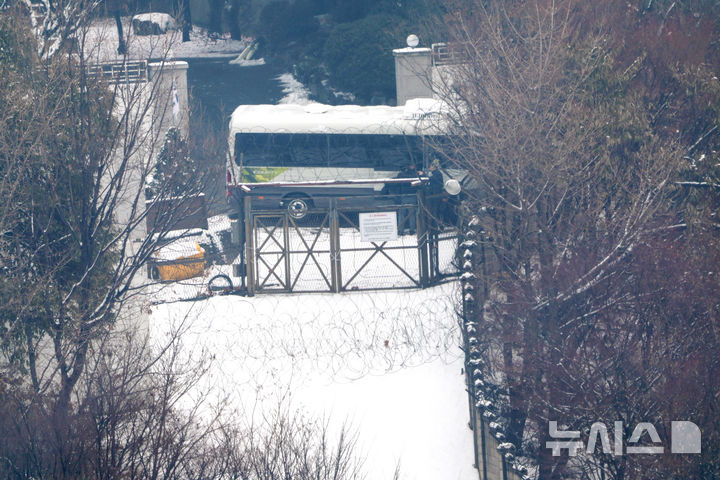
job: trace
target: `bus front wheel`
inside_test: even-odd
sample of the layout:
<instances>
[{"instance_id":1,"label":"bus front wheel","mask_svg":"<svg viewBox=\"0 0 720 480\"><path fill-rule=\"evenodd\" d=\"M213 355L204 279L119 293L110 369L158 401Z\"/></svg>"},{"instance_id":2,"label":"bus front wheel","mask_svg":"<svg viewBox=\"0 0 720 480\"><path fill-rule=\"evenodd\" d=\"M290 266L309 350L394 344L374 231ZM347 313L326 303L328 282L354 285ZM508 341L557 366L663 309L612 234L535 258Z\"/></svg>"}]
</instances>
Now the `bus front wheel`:
<instances>
[{"instance_id":1,"label":"bus front wheel","mask_svg":"<svg viewBox=\"0 0 720 480\"><path fill-rule=\"evenodd\" d=\"M301 219L305 217L312 206L312 202L310 198L304 195L293 195L286 197L285 204L288 214L295 219Z\"/></svg>"}]
</instances>

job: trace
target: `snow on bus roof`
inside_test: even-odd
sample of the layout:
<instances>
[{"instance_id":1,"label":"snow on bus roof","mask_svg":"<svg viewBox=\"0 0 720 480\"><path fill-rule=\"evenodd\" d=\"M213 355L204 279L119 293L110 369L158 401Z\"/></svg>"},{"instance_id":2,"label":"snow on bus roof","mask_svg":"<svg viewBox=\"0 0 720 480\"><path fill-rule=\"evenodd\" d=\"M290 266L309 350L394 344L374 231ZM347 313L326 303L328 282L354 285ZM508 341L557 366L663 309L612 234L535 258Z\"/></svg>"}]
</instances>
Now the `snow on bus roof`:
<instances>
[{"instance_id":1,"label":"snow on bus roof","mask_svg":"<svg viewBox=\"0 0 720 480\"><path fill-rule=\"evenodd\" d=\"M409 135L426 134L437 134L437 129L429 117L440 112L440 103L432 99L413 99L404 106L393 107L389 106L369 106L349 105L333 106L316 103L305 105L290 104L274 105L242 105L236 108L232 115L229 128L231 137L238 133L312 133Z\"/></svg>"}]
</instances>

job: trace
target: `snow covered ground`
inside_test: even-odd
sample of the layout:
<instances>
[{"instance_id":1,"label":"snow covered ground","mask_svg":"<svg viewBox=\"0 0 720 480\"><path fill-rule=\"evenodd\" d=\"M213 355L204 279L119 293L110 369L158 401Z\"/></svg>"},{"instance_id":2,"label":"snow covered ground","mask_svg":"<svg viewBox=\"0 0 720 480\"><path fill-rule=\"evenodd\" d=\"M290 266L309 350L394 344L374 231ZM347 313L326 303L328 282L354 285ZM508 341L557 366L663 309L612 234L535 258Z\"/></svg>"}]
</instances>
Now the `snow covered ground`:
<instances>
[{"instance_id":1,"label":"snow covered ground","mask_svg":"<svg viewBox=\"0 0 720 480\"><path fill-rule=\"evenodd\" d=\"M160 340L182 323L187 328L182 341L192 352L211 351L216 363L201 389L227 395L247 422L256 422L282 405L286 409L329 421L331 432L346 424L358 434L358 453L365 458L364 466L368 479L390 479L398 464L404 480L475 480L478 474L473 468L472 435L467 426L467 398L461 373L462 355L455 311L457 293L456 284L451 283L424 290L293 295L268 295L249 298L232 296L214 297L205 301L169 303L153 306L150 321L151 334Z\"/></svg>"},{"instance_id":2,"label":"snow covered ground","mask_svg":"<svg viewBox=\"0 0 720 480\"><path fill-rule=\"evenodd\" d=\"M277 103L282 104L291 104L306 105L313 102L309 99L310 92L302 83L295 79L293 75L289 73L279 75L276 79L279 81L283 88L283 93L286 95Z\"/></svg>"},{"instance_id":3,"label":"snow covered ground","mask_svg":"<svg viewBox=\"0 0 720 480\"><path fill-rule=\"evenodd\" d=\"M390 479L398 466L404 480L476 480L477 474L473 467L472 435L468 425L467 396L461 371L463 363L456 312L459 292L457 283L448 283L424 290L398 290L312 294L269 294L252 297L217 296L201 301L179 301L205 292L209 276L222 272L230 275L230 265L210 267L205 277L155 286L152 298L159 303L150 308L149 328L152 336L161 344L174 331L184 329L183 342L189 356L206 352L212 355L214 364L198 389L218 399L228 398L244 424L258 425L279 410L329 422L329 432L337 432L346 424L357 436L357 454L363 458L368 479ZM196 241L216 241L229 226L226 217L210 217L208 232L179 240L173 251L183 246L194 251ZM385 264L369 265L368 276L390 275ZM453 245L449 241L441 253L447 263L452 258ZM344 242L358 242L354 229L345 229ZM390 251L402 263L405 251ZM411 241L414 237L399 237L399 243ZM315 247L325 249L326 238Z\"/></svg>"},{"instance_id":4,"label":"snow covered ground","mask_svg":"<svg viewBox=\"0 0 720 480\"><path fill-rule=\"evenodd\" d=\"M222 36L211 35L203 28L194 25L190 36L191 42L182 42L182 33L178 30L172 30L160 35L137 36L132 33L131 17L124 17L123 22L123 31L128 47L128 58L134 60L166 58L168 59L181 58L216 57L224 56L235 57L251 43L253 39L232 40L227 33ZM122 61L124 56L117 54L118 36L115 21L111 19L99 19L93 23L86 33L84 43L88 57L98 62Z\"/></svg>"}]
</instances>

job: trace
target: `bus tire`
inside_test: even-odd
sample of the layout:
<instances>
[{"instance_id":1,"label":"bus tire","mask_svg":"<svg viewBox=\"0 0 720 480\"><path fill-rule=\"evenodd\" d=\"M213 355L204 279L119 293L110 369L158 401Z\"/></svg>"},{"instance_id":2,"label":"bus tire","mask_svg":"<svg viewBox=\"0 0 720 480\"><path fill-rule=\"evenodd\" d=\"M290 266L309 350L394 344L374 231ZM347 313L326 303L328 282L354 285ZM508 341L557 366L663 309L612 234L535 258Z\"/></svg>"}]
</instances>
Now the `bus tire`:
<instances>
[{"instance_id":1,"label":"bus tire","mask_svg":"<svg viewBox=\"0 0 720 480\"><path fill-rule=\"evenodd\" d=\"M306 194L290 194L285 197L284 205L288 214L293 218L297 220L302 219L307 215L309 210L313 205L312 201Z\"/></svg>"}]
</instances>

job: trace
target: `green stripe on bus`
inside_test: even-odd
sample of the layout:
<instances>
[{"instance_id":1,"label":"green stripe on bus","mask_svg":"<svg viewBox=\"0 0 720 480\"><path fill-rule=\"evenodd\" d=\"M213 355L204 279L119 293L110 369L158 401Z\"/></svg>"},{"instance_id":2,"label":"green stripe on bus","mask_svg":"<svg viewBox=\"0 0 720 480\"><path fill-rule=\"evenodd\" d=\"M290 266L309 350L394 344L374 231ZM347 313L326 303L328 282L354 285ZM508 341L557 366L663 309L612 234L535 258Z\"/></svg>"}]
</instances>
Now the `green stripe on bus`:
<instances>
[{"instance_id":1,"label":"green stripe on bus","mask_svg":"<svg viewBox=\"0 0 720 480\"><path fill-rule=\"evenodd\" d=\"M245 167L242 171L242 182L256 183L263 182L268 182L288 170L288 167Z\"/></svg>"}]
</instances>

